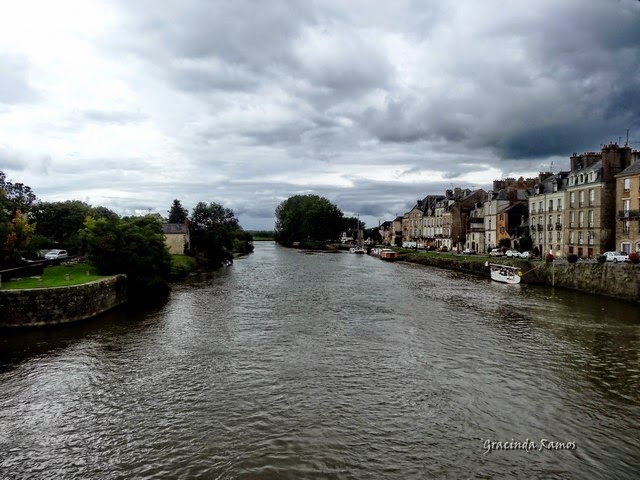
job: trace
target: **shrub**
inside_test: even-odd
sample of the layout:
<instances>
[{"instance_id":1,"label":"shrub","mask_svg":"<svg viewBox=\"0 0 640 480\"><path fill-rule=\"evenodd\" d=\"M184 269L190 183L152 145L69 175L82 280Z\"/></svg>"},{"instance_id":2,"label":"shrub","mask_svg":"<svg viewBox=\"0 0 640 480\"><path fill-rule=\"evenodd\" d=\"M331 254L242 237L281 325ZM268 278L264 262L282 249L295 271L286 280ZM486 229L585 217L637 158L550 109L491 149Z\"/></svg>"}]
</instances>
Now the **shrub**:
<instances>
[{"instance_id":1,"label":"shrub","mask_svg":"<svg viewBox=\"0 0 640 480\"><path fill-rule=\"evenodd\" d=\"M607 258L603 255L599 255L596 259L597 259L598 263L605 263L606 259Z\"/></svg>"},{"instance_id":2,"label":"shrub","mask_svg":"<svg viewBox=\"0 0 640 480\"><path fill-rule=\"evenodd\" d=\"M548 253L545 258L546 262L549 263L553 262L554 258L556 258L552 255L554 254Z\"/></svg>"},{"instance_id":3,"label":"shrub","mask_svg":"<svg viewBox=\"0 0 640 480\"><path fill-rule=\"evenodd\" d=\"M567 256L567 261L570 263L576 263L578 259L578 256L575 254L571 254Z\"/></svg>"},{"instance_id":4,"label":"shrub","mask_svg":"<svg viewBox=\"0 0 640 480\"><path fill-rule=\"evenodd\" d=\"M629 259L631 262L632 263L636 264L640 263L640 254L636 253L638 252L634 252L629 254Z\"/></svg>"}]
</instances>

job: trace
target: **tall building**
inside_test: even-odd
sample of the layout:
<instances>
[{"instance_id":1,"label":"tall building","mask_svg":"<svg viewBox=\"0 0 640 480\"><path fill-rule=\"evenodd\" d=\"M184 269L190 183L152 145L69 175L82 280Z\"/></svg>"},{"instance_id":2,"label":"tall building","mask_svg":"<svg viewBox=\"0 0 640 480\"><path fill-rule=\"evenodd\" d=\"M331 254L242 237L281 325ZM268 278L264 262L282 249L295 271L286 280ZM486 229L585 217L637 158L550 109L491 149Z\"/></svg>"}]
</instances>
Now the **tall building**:
<instances>
[{"instance_id":1,"label":"tall building","mask_svg":"<svg viewBox=\"0 0 640 480\"><path fill-rule=\"evenodd\" d=\"M590 152L580 155L575 154L570 157L571 164L566 191L567 206L564 218L568 226L568 234L565 238L564 253L589 258L599 255L609 250L615 250L616 204L616 176L631 165L633 156L631 148L612 143L602 147L601 152Z\"/></svg>"}]
</instances>

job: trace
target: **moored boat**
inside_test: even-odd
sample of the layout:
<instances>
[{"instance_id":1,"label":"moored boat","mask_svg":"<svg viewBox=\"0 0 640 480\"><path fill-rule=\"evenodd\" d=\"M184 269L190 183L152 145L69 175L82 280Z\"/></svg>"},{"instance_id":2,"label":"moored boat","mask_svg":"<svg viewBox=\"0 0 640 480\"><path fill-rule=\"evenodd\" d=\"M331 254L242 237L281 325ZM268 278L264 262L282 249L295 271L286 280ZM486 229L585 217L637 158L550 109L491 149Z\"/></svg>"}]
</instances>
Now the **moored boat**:
<instances>
[{"instance_id":1,"label":"moored boat","mask_svg":"<svg viewBox=\"0 0 640 480\"><path fill-rule=\"evenodd\" d=\"M493 264L487 262L487 264L490 268L491 279L498 282L512 284L517 284L521 282L521 276L522 274L518 268L514 266L506 265Z\"/></svg>"},{"instance_id":2,"label":"moored boat","mask_svg":"<svg viewBox=\"0 0 640 480\"><path fill-rule=\"evenodd\" d=\"M382 260L389 261L393 261L398 260L398 253L392 249L388 249L384 248L386 249L381 249L380 252L379 256Z\"/></svg>"}]
</instances>

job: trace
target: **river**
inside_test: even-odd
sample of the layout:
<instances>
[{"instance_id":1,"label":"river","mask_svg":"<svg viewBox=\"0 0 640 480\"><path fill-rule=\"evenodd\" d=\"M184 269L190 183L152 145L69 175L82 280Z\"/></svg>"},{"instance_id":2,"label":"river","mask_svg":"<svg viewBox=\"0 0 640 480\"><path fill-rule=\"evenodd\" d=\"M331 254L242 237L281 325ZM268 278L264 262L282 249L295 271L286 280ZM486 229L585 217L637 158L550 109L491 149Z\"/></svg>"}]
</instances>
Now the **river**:
<instances>
[{"instance_id":1,"label":"river","mask_svg":"<svg viewBox=\"0 0 640 480\"><path fill-rule=\"evenodd\" d=\"M640 473L640 310L634 305L549 287L499 284L474 276L399 262L391 264L366 256L343 253L315 253L286 249L269 242L258 242L254 253L207 279L175 287L167 303L151 311L134 313L121 309L88 322L37 331L3 332L0 348L0 479L169 479L216 478L225 479L530 478L632 479Z\"/></svg>"}]
</instances>

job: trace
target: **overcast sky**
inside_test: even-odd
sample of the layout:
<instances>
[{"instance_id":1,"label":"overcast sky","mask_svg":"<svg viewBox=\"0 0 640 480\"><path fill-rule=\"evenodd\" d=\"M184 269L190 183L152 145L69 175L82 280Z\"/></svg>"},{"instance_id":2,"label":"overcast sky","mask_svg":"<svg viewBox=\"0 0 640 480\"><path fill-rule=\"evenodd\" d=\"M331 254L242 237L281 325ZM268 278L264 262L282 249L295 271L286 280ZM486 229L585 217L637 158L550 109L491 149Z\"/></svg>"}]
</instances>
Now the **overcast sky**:
<instances>
[{"instance_id":1,"label":"overcast sky","mask_svg":"<svg viewBox=\"0 0 640 480\"><path fill-rule=\"evenodd\" d=\"M539 171L567 169L570 153L597 150L608 141L640 141L640 2L636 0L474 0L402 1L320 0L316 1L94 0L0 0L0 168L11 180L27 183L43 201L82 200L94 206L106 206L123 215L157 212L165 215L176 197L189 211L198 201L218 202L234 210L245 229L273 229L275 207L290 195L312 193L327 197L347 215L360 215L370 227L408 211L418 198L456 186L489 189L493 179L536 175Z\"/></svg>"}]
</instances>

